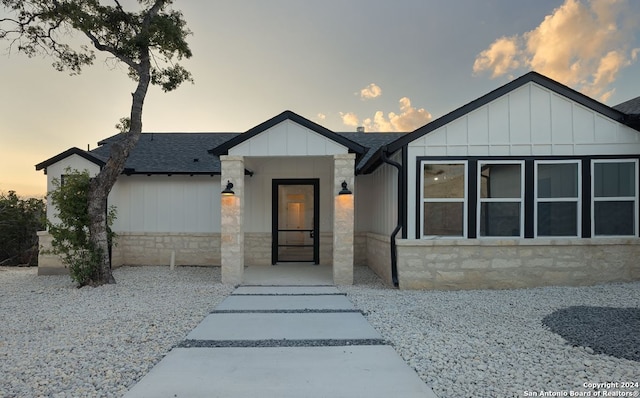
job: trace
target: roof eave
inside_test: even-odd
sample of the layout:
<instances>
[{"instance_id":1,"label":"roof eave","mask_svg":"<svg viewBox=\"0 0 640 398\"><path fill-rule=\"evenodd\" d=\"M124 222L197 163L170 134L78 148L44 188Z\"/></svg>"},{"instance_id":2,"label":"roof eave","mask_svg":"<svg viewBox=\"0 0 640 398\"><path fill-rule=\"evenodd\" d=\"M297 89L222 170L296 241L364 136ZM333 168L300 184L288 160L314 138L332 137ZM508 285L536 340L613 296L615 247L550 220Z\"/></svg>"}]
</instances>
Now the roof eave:
<instances>
[{"instance_id":1,"label":"roof eave","mask_svg":"<svg viewBox=\"0 0 640 398\"><path fill-rule=\"evenodd\" d=\"M636 129L634 130L640 131L640 114L627 114L626 116L625 114L625 119L624 124L631 128Z\"/></svg>"},{"instance_id":2,"label":"roof eave","mask_svg":"<svg viewBox=\"0 0 640 398\"><path fill-rule=\"evenodd\" d=\"M357 170L358 174L368 174L374 171L382 162L382 152L384 149L384 147L381 147L370 157L364 165Z\"/></svg>"},{"instance_id":3,"label":"roof eave","mask_svg":"<svg viewBox=\"0 0 640 398\"><path fill-rule=\"evenodd\" d=\"M290 120L296 123L328 138L347 148L349 153L355 153L358 158L366 152L366 148L359 144L301 116L291 111L287 110L276 116L231 139L207 152L218 156L227 154L230 149L251 138L265 131L286 120Z\"/></svg>"},{"instance_id":4,"label":"roof eave","mask_svg":"<svg viewBox=\"0 0 640 398\"><path fill-rule=\"evenodd\" d=\"M624 123L625 114L598 101L574 90L556 81L538 73L532 71L470 102L400 138L389 144L389 153L394 153L399 149L418 138L432 131L493 101L522 86L531 82L535 83L574 101L594 111L604 115L618 122Z\"/></svg>"},{"instance_id":5,"label":"roof eave","mask_svg":"<svg viewBox=\"0 0 640 398\"><path fill-rule=\"evenodd\" d=\"M87 160L101 167L104 166L105 162L97 157L93 155L89 152L83 150L76 147L73 147L59 154L40 163L35 165L36 171L42 170L44 169L46 174L46 168L68 157L73 155L77 155L82 157Z\"/></svg>"}]
</instances>

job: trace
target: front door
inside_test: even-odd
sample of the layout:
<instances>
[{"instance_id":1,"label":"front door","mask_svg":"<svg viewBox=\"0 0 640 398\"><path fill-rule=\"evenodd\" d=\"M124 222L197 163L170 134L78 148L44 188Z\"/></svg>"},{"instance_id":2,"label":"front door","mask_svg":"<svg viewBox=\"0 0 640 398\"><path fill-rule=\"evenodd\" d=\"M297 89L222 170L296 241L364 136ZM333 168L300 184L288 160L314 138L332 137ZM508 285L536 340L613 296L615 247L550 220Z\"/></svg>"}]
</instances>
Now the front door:
<instances>
[{"instance_id":1,"label":"front door","mask_svg":"<svg viewBox=\"0 0 640 398\"><path fill-rule=\"evenodd\" d=\"M287 262L307 262L319 264L319 229L318 225L319 215L319 179L277 179L272 181L272 264Z\"/></svg>"}]
</instances>

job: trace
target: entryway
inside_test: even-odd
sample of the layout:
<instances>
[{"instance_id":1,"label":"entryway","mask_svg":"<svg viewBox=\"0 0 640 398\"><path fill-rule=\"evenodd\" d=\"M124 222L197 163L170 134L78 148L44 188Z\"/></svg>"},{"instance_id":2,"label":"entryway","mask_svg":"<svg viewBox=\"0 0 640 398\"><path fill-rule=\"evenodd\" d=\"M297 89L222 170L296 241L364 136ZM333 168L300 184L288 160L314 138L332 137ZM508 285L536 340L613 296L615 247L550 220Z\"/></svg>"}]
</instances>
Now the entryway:
<instances>
[{"instance_id":1,"label":"entryway","mask_svg":"<svg viewBox=\"0 0 640 398\"><path fill-rule=\"evenodd\" d=\"M272 184L272 264L287 263L308 263L319 264L319 179L273 179Z\"/></svg>"}]
</instances>

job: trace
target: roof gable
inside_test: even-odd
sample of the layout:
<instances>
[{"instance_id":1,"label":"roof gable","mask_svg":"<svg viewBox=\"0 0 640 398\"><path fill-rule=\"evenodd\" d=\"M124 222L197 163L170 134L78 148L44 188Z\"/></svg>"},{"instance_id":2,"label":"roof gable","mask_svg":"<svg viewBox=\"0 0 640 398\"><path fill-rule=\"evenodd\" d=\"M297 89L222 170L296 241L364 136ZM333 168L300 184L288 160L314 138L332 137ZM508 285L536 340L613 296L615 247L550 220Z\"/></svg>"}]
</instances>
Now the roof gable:
<instances>
[{"instance_id":1,"label":"roof gable","mask_svg":"<svg viewBox=\"0 0 640 398\"><path fill-rule=\"evenodd\" d=\"M82 150L76 147L73 147L59 154L40 163L35 165L37 171L44 169L56 163L60 162L60 161L73 155L77 155L101 167L105 164L105 160L98 156L87 151Z\"/></svg>"},{"instance_id":2,"label":"roof gable","mask_svg":"<svg viewBox=\"0 0 640 398\"><path fill-rule=\"evenodd\" d=\"M290 111L286 111L210 150L213 155L226 155L235 148L240 149L244 152L251 152L252 150L248 144L249 140L260 140L259 136L266 133L275 135L281 146L281 149L274 143L269 144L267 139L258 142L262 156L265 152L276 155L296 154L301 155L319 155L324 153L318 152L317 143L328 149L328 153L334 153L338 145L349 152L356 153L358 158L365 153L366 148L359 144L343 136L329 130L309 120ZM300 132L309 132L313 134L306 142L295 142L291 145L297 145L297 149L293 152L289 151L287 146L291 139L296 140L300 138ZM267 144L266 148L260 144Z\"/></svg>"},{"instance_id":3,"label":"roof gable","mask_svg":"<svg viewBox=\"0 0 640 398\"><path fill-rule=\"evenodd\" d=\"M531 82L535 83L571 100L576 102L585 107L621 123L626 123L625 115L621 112L597 101L539 73L532 71L473 101L439 118L393 142L388 147L388 152L392 153L411 142L487 104L506 95Z\"/></svg>"}]
</instances>

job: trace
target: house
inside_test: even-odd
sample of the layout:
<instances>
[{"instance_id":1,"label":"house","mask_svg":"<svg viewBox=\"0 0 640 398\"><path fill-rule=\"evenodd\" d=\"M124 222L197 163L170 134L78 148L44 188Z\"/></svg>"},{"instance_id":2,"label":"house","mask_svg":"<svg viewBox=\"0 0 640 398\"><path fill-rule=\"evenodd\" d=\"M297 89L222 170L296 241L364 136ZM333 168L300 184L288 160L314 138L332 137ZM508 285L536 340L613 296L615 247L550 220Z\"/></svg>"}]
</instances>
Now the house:
<instances>
[{"instance_id":1,"label":"house","mask_svg":"<svg viewBox=\"0 0 640 398\"><path fill-rule=\"evenodd\" d=\"M336 133L288 110L243 133L144 133L110 195L108 203L117 207L118 216L113 228L120 237L112 255L112 265L141 264L221 265L223 282L241 283L244 265L266 265L294 262L332 266L335 284L352 284L354 265L368 265L388 284L410 289L458 289L526 287L544 285L576 285L640 279L639 199L640 97L611 108L533 71L410 133ZM35 166L47 174L49 190L53 178L59 178L67 167L98 172L116 136L101 141L96 149L89 151L73 148ZM63 271L56 257L40 255L40 274ZM41 245L47 248L51 239L46 231L39 234ZM56 219L51 208L47 216Z\"/></svg>"}]
</instances>

